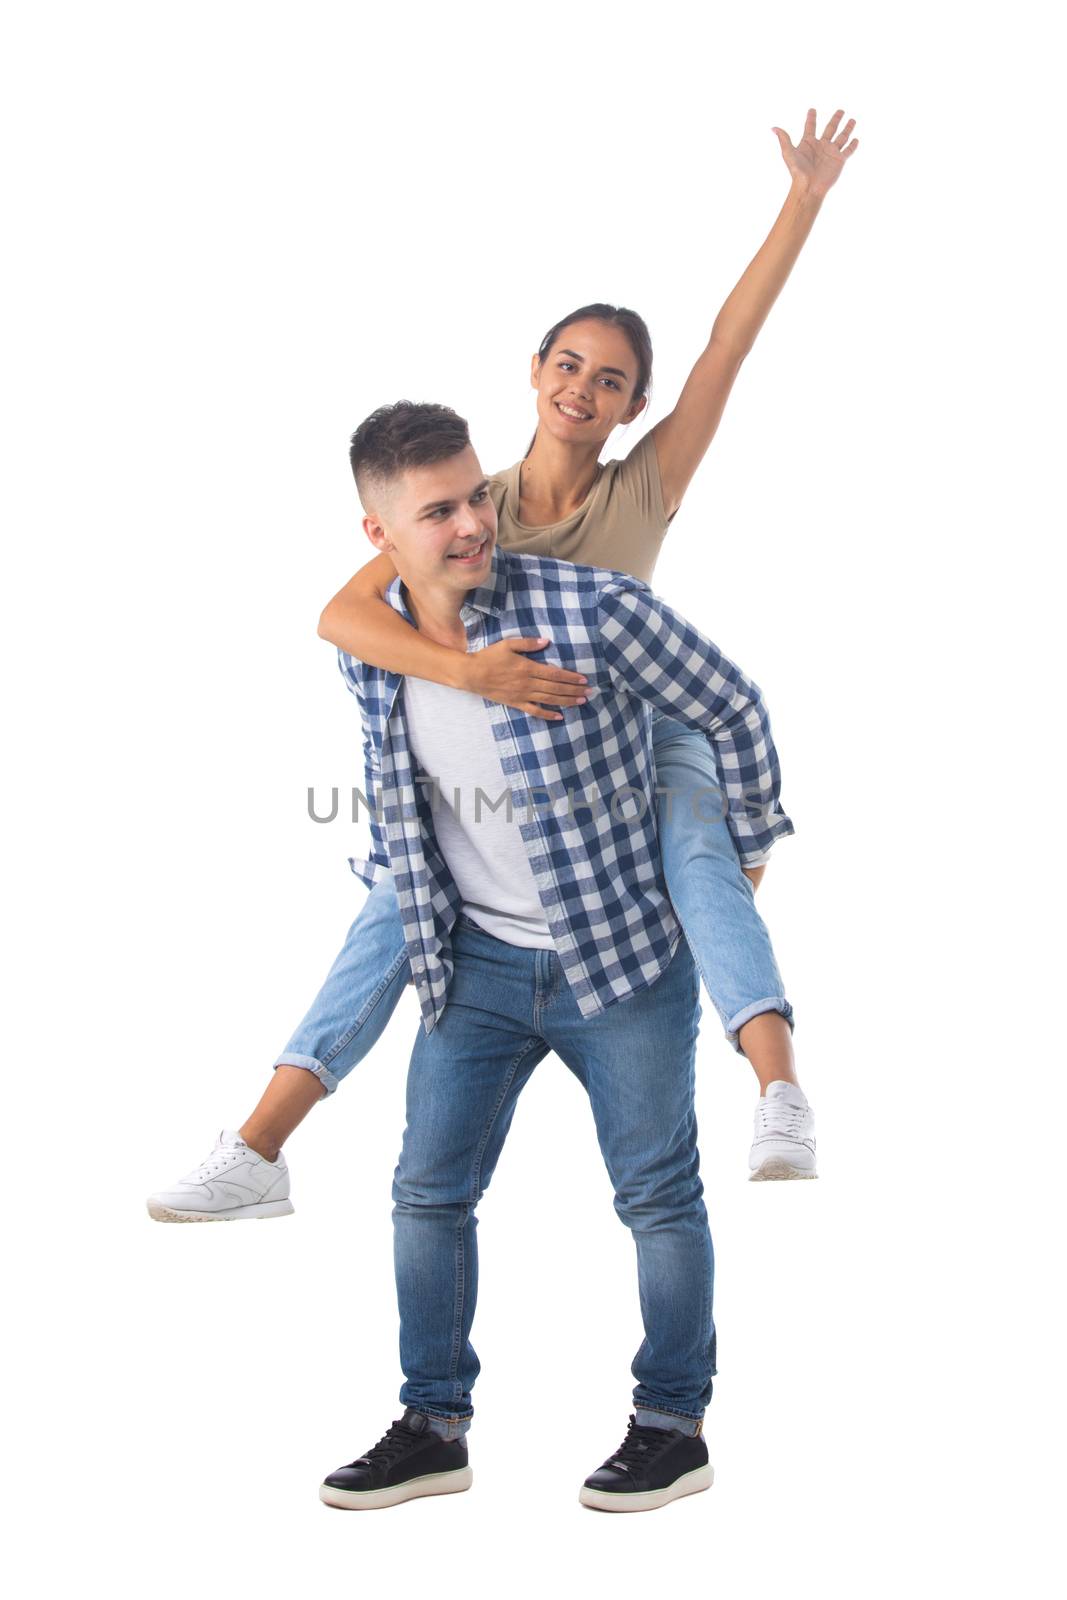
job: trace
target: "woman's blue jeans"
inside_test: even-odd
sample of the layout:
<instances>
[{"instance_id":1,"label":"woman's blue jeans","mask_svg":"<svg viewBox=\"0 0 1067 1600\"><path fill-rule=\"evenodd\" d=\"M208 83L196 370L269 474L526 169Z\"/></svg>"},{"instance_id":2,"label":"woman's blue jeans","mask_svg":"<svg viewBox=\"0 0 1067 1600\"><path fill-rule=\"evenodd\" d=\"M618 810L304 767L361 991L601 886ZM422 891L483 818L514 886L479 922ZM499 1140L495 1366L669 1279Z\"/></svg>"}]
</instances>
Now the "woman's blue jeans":
<instances>
[{"instance_id":1,"label":"woman's blue jeans","mask_svg":"<svg viewBox=\"0 0 1067 1600\"><path fill-rule=\"evenodd\" d=\"M419 1030L407 1076L407 1126L393 1187L395 1268L400 1318L401 1402L441 1420L451 1437L466 1429L479 1362L470 1340L479 1286L475 1209L491 1179L523 1088L541 1059L555 1051L589 1095L601 1152L614 1189L616 1212L634 1236L644 1337L632 1364L638 1421L694 1433L711 1395L715 1364L712 1244L699 1173L693 1067L700 1014L698 974L685 941L655 983L583 1018L555 950L515 947L487 933L461 913L452 932L454 968L447 1004L433 1032Z\"/></svg>"},{"instance_id":2,"label":"woman's blue jeans","mask_svg":"<svg viewBox=\"0 0 1067 1600\"><path fill-rule=\"evenodd\" d=\"M657 713L652 727L658 799L659 838L666 886L708 994L730 1040L739 1052L738 1030L756 1014L774 1009L792 1025L792 1008L786 999L767 930L755 906L752 885L742 872L732 834L722 816L718 774L707 737L672 718ZM401 922L392 879L388 874L374 886L314 1002L274 1066L293 1065L314 1072L329 1094L378 1041L410 977Z\"/></svg>"}]
</instances>

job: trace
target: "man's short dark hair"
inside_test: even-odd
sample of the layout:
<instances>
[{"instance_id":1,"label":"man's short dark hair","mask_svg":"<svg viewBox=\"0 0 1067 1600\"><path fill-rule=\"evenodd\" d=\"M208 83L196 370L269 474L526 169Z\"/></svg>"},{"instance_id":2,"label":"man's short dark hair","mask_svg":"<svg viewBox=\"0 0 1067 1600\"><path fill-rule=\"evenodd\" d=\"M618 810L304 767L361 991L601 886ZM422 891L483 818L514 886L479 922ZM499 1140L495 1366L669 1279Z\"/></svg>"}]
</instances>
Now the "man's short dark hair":
<instances>
[{"instance_id":1,"label":"man's short dark hair","mask_svg":"<svg viewBox=\"0 0 1067 1600\"><path fill-rule=\"evenodd\" d=\"M377 409L360 424L350 441L350 462L363 509L368 510L368 498L411 468L432 464L457 455L470 445L468 423L447 406L403 400Z\"/></svg>"}]
</instances>

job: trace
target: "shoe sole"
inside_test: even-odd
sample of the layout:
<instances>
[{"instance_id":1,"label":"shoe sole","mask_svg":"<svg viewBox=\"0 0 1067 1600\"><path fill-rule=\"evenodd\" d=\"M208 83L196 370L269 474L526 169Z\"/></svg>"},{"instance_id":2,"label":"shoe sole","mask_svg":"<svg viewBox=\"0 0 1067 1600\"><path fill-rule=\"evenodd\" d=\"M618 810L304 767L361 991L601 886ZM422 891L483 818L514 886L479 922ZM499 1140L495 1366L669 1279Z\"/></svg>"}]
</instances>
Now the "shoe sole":
<instances>
[{"instance_id":1,"label":"shoe sole","mask_svg":"<svg viewBox=\"0 0 1067 1600\"><path fill-rule=\"evenodd\" d=\"M616 1493L583 1486L579 1494L580 1503L591 1508L611 1512L637 1512L657 1509L677 1499L710 1489L714 1478L714 1468L709 1464L693 1470L663 1489L638 1493Z\"/></svg>"},{"instance_id":2,"label":"shoe sole","mask_svg":"<svg viewBox=\"0 0 1067 1600\"><path fill-rule=\"evenodd\" d=\"M336 1488L324 1483L319 1488L319 1498L323 1503L336 1508L350 1510L369 1510L385 1508L419 1497L456 1493L468 1490L474 1481L470 1466L462 1469L420 1477L398 1485L370 1491L353 1491Z\"/></svg>"},{"instance_id":3,"label":"shoe sole","mask_svg":"<svg viewBox=\"0 0 1067 1600\"><path fill-rule=\"evenodd\" d=\"M241 1206L213 1212L204 1212L177 1210L149 1200L147 1204L149 1215L158 1222L171 1223L204 1223L252 1219L262 1219L291 1214L295 1210L289 1199Z\"/></svg>"},{"instance_id":4,"label":"shoe sole","mask_svg":"<svg viewBox=\"0 0 1067 1600\"><path fill-rule=\"evenodd\" d=\"M816 1179L817 1173L813 1170L804 1170L791 1164L782 1158L770 1158L758 1168L750 1173L749 1181L804 1179Z\"/></svg>"}]
</instances>

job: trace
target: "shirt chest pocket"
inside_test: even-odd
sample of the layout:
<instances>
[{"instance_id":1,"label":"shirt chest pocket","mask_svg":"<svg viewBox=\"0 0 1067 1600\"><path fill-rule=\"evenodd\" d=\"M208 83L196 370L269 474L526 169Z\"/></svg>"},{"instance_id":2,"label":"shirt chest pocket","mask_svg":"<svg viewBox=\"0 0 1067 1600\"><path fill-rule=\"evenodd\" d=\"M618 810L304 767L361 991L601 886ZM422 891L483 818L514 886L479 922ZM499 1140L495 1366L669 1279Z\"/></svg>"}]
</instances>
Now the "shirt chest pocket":
<instances>
[{"instance_id":1,"label":"shirt chest pocket","mask_svg":"<svg viewBox=\"0 0 1067 1600\"><path fill-rule=\"evenodd\" d=\"M533 659L554 666L583 675L589 681L582 691L591 703L610 687L610 677L596 651L587 643L553 642L539 652L532 652Z\"/></svg>"}]
</instances>

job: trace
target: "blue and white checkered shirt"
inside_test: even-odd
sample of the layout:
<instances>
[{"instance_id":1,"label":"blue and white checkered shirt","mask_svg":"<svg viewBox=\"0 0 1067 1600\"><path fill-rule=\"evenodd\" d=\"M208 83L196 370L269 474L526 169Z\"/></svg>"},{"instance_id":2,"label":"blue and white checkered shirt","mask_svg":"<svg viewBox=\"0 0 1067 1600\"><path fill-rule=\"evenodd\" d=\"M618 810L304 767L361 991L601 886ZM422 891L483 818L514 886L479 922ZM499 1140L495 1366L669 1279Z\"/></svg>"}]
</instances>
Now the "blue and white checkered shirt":
<instances>
[{"instance_id":1,"label":"blue and white checkered shirt","mask_svg":"<svg viewBox=\"0 0 1067 1600\"><path fill-rule=\"evenodd\" d=\"M779 803L779 766L759 688L644 582L620 572L511 552L496 545L486 583L468 592L461 612L470 651L509 638L545 636L552 642L535 656L587 676L586 701L553 723L485 699L502 769L522 821L518 822L552 938L582 1015L589 1016L659 979L675 952L681 932L663 879L658 840L651 727L655 708L709 734L723 790L719 801L746 867L765 862L773 841L794 831ZM350 859L352 870L370 886L391 869L425 1029L430 1032L443 1012L453 971L450 936L462 898L437 845L431 812L434 775L423 774L411 751L404 712L403 677L339 653L341 673L360 703L373 845L370 860ZM385 592L389 603L414 626L398 575Z\"/></svg>"}]
</instances>

